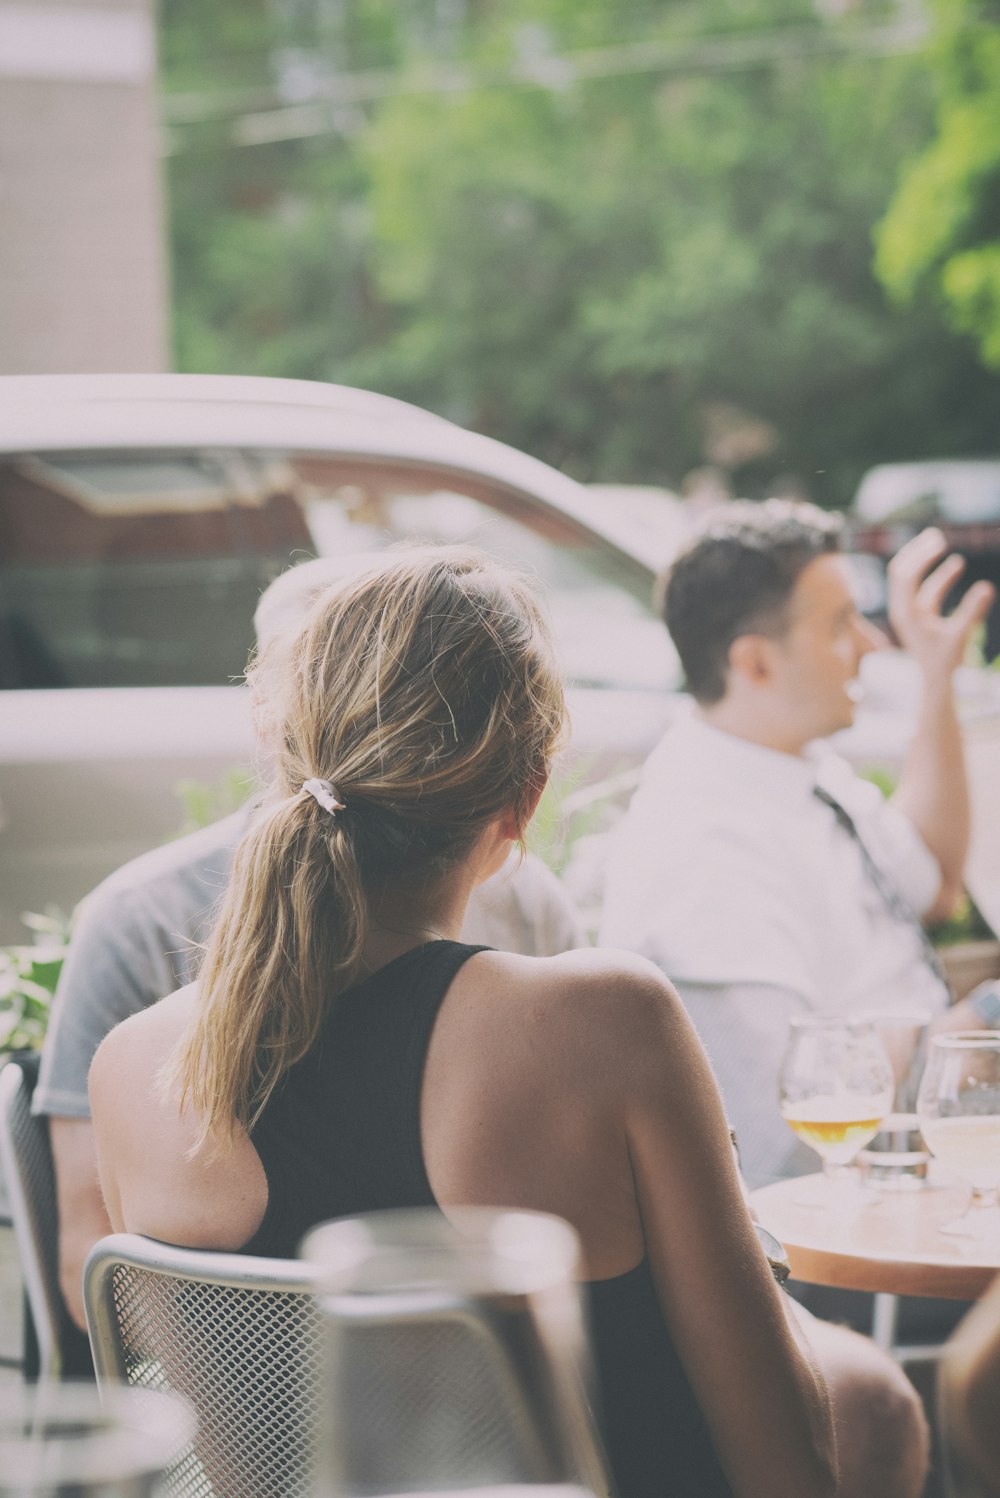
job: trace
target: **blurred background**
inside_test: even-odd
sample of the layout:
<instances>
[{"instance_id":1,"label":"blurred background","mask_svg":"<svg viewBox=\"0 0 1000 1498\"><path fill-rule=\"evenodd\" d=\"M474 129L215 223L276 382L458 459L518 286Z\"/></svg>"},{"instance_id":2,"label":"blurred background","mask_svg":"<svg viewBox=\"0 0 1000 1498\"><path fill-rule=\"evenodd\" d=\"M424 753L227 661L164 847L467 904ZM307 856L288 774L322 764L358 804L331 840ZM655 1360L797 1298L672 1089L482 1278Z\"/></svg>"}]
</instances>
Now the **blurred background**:
<instances>
[{"instance_id":1,"label":"blurred background","mask_svg":"<svg viewBox=\"0 0 1000 1498\"><path fill-rule=\"evenodd\" d=\"M402 397L525 450L588 482L664 485L695 498L785 492L845 507L870 466L896 460L996 455L1000 373L1000 6L993 0L512 0L164 0L0 3L0 373L176 370L299 377L353 384Z\"/></svg>"}]
</instances>

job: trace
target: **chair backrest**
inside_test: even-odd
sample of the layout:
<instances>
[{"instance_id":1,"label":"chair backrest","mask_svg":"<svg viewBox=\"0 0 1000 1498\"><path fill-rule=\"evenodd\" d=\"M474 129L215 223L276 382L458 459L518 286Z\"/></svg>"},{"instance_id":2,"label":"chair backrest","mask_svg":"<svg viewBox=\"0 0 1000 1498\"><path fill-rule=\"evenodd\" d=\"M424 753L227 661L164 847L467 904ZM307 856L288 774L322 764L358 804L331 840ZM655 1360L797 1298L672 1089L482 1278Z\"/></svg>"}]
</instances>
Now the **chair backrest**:
<instances>
[{"instance_id":1,"label":"chair backrest","mask_svg":"<svg viewBox=\"0 0 1000 1498\"><path fill-rule=\"evenodd\" d=\"M0 1069L0 1164L8 1196L22 1274L38 1346L40 1378L57 1379L62 1373L61 1329L64 1316L58 1280L58 1223L54 1175L46 1119L31 1114L31 1091L24 1070L14 1058Z\"/></svg>"},{"instance_id":2,"label":"chair backrest","mask_svg":"<svg viewBox=\"0 0 1000 1498\"><path fill-rule=\"evenodd\" d=\"M188 1399L198 1419L198 1432L192 1447L169 1473L165 1492L172 1498L306 1498L311 1491L312 1447L322 1363L320 1321L306 1267L296 1262L176 1248L129 1233L102 1238L90 1253L84 1272L84 1296L99 1385L112 1382L172 1390Z\"/></svg>"}]
</instances>

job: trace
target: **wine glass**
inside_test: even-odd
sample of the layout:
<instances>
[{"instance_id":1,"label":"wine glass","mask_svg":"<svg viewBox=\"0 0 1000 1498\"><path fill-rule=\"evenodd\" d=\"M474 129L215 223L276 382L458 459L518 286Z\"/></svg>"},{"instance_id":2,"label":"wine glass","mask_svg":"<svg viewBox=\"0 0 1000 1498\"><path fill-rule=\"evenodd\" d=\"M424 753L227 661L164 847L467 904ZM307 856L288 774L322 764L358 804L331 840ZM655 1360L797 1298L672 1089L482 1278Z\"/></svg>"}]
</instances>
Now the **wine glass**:
<instances>
[{"instance_id":1,"label":"wine glass","mask_svg":"<svg viewBox=\"0 0 1000 1498\"><path fill-rule=\"evenodd\" d=\"M917 1110L927 1146L948 1168L966 1180L972 1188L971 1201L962 1216L941 1226L940 1231L963 1236L1000 1239L1000 1204L997 1197L1000 1184L1000 1031L967 1031L935 1036L931 1041L929 1059L918 1092Z\"/></svg>"},{"instance_id":2,"label":"wine glass","mask_svg":"<svg viewBox=\"0 0 1000 1498\"><path fill-rule=\"evenodd\" d=\"M895 1081L892 1065L875 1023L870 1017L821 1014L792 1018L791 1031L779 1078L781 1113L788 1126L820 1156L826 1184L852 1182L849 1168L859 1149L875 1136L893 1104ZM819 1200L828 1200L825 1189Z\"/></svg>"},{"instance_id":3,"label":"wine glass","mask_svg":"<svg viewBox=\"0 0 1000 1498\"><path fill-rule=\"evenodd\" d=\"M99 1392L93 1384L43 1383L37 1385L0 1388L0 1498L130 1498L155 1498L176 1490L171 1483L170 1468L189 1457L196 1426L193 1410L175 1394L161 1389L106 1386Z\"/></svg>"},{"instance_id":4,"label":"wine glass","mask_svg":"<svg viewBox=\"0 0 1000 1498\"><path fill-rule=\"evenodd\" d=\"M472 1498L531 1492L538 1498L588 1498L608 1491L607 1475L590 1411L588 1350L578 1288L579 1240L569 1224L549 1214L477 1207L374 1212L321 1225L309 1234L300 1249L315 1275L327 1349L313 1498L374 1498L384 1494L465 1492Z\"/></svg>"}]
</instances>

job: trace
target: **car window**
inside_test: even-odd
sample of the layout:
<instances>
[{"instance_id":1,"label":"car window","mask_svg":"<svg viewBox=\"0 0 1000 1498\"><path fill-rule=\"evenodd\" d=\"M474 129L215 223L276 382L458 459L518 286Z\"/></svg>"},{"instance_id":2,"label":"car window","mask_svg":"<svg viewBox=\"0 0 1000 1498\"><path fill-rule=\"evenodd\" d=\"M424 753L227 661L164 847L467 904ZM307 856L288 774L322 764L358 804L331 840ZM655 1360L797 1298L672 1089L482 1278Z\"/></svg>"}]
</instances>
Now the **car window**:
<instances>
[{"instance_id":1,"label":"car window","mask_svg":"<svg viewBox=\"0 0 1000 1498\"><path fill-rule=\"evenodd\" d=\"M480 479L463 479L412 464L311 453L182 450L167 452L54 453L0 459L0 687L219 685L241 674L252 639L252 615L260 594L279 570L316 554L350 558L405 540L473 543L538 577L567 677L577 684L647 688L674 686L679 672L665 632L651 611L645 571L591 536L567 516Z\"/></svg>"},{"instance_id":2,"label":"car window","mask_svg":"<svg viewBox=\"0 0 1000 1498\"><path fill-rule=\"evenodd\" d=\"M235 454L47 454L0 461L0 686L7 688L192 685L224 683L243 671L252 634L252 614L261 589L281 570L296 547L309 549L311 540L300 503L279 483L261 485L258 475Z\"/></svg>"}]
</instances>

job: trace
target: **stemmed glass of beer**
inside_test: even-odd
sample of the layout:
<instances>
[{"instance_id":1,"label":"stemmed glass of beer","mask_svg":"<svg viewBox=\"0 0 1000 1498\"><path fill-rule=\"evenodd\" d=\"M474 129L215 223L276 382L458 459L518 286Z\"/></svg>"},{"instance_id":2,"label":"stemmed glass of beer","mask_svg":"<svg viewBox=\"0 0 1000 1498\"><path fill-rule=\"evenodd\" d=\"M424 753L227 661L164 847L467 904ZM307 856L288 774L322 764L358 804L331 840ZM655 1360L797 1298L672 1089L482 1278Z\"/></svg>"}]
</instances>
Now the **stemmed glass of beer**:
<instances>
[{"instance_id":1,"label":"stemmed glass of beer","mask_svg":"<svg viewBox=\"0 0 1000 1498\"><path fill-rule=\"evenodd\" d=\"M860 1148L875 1136L893 1104L895 1081L890 1059L872 1017L819 1014L792 1018L788 1047L781 1067L779 1083L782 1116L791 1129L820 1156L825 1178L842 1182L850 1179L848 1169Z\"/></svg>"}]
</instances>

